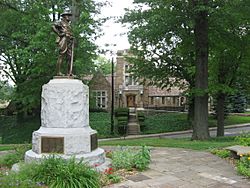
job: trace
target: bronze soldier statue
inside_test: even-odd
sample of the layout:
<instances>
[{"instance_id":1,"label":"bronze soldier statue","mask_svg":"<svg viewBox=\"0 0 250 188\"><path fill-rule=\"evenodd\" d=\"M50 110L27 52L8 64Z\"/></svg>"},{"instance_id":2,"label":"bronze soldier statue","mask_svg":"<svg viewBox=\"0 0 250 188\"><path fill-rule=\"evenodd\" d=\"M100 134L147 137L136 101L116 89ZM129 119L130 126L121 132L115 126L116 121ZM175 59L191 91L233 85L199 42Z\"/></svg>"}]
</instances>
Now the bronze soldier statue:
<instances>
[{"instance_id":1,"label":"bronze soldier statue","mask_svg":"<svg viewBox=\"0 0 250 188\"><path fill-rule=\"evenodd\" d=\"M73 55L73 49L74 47L73 38L74 40L70 25L70 18L72 15L72 13L68 12L63 12L65 13L61 14L62 19L58 22L54 23L52 27L53 30L58 36L56 40L57 45L58 43L59 49L59 56L57 62L57 74L58 76L62 76L63 75L61 72L61 65L65 56L66 57L67 67L67 76L72 76Z\"/></svg>"}]
</instances>

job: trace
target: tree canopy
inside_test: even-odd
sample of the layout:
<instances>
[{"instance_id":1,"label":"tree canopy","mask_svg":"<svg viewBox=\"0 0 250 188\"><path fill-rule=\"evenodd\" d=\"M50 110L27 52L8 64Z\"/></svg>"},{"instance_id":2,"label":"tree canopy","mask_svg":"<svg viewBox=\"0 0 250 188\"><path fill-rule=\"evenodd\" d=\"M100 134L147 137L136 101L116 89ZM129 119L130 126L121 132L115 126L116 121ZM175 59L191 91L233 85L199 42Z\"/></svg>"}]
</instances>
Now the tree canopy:
<instances>
[{"instance_id":1,"label":"tree canopy","mask_svg":"<svg viewBox=\"0 0 250 188\"><path fill-rule=\"evenodd\" d=\"M15 102L20 105L19 110L27 110L39 106L40 102L40 98L41 86L55 75L55 66L57 58L57 47L55 43L56 36L52 31L51 27L53 22L60 19L60 14L65 10L77 6L78 12L74 12L74 21L73 30L77 43L74 54L74 74L78 75L83 74L87 74L94 69L93 60L96 56L95 52L97 48L94 41L99 34L99 30L100 22L93 17L100 12L98 7L102 4L97 4L91 0L84 1L74 0L70 1L66 0L58 0L54 1L42 0L26 1L14 0L0 0L0 16L1 20L0 35L0 60L3 62L5 69L1 71L6 74L6 79L10 79L15 83L16 89Z\"/></svg>"},{"instance_id":2,"label":"tree canopy","mask_svg":"<svg viewBox=\"0 0 250 188\"><path fill-rule=\"evenodd\" d=\"M134 56L128 59L133 63L133 71L136 76L150 80L150 84L157 85L161 87L169 87L176 85L188 84L189 88L188 92L189 96L195 96L197 101L200 96L204 96L205 102L200 101L196 104L204 104L200 109L196 106L196 117L201 116L204 120L199 126L194 128L194 131L205 124L207 120L205 112L201 115L197 114L202 109L207 108L207 94L213 94L219 91L225 92L232 89L233 85L231 82L244 81L244 85L248 82L246 71L249 76L249 69L244 69L249 63L249 31L249 1L245 0L216 0L212 1L206 0L191 0L187 1L175 0L134 0L135 9L127 10L125 15L122 19L123 23L128 24L129 28L129 41L131 45L131 51ZM207 60L209 63L209 74L203 71L208 68ZM245 77L241 78L243 70ZM208 132L207 128L201 132ZM222 72L221 66L225 68ZM207 79L209 75L209 86ZM197 84L202 80L201 85ZM207 32L203 29L207 27ZM200 72L204 72L198 76L197 76ZM179 81L184 79L186 82ZM204 21L204 25L200 24ZM196 119L196 122L201 121Z\"/></svg>"}]
</instances>

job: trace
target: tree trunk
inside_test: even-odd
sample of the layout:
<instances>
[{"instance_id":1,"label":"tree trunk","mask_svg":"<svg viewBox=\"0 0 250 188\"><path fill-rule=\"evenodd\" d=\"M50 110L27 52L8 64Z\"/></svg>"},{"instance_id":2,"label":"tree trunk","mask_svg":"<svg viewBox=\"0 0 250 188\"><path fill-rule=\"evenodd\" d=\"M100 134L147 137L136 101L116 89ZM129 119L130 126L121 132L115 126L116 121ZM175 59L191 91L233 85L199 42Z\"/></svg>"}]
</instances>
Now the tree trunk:
<instances>
[{"instance_id":1,"label":"tree trunk","mask_svg":"<svg viewBox=\"0 0 250 188\"><path fill-rule=\"evenodd\" d=\"M79 22L80 16L80 1L78 0L72 0L72 23L75 24L78 20Z\"/></svg>"},{"instance_id":2,"label":"tree trunk","mask_svg":"<svg viewBox=\"0 0 250 188\"><path fill-rule=\"evenodd\" d=\"M225 94L221 93L220 92L217 96L217 103L216 107L217 115L217 137L220 136L224 136L224 125L225 115L224 111L225 101L225 96L226 98Z\"/></svg>"},{"instance_id":3,"label":"tree trunk","mask_svg":"<svg viewBox=\"0 0 250 188\"><path fill-rule=\"evenodd\" d=\"M194 97L192 96L188 98L188 105L189 103L188 107L189 106L188 110L188 114L187 118L193 128L194 120Z\"/></svg>"},{"instance_id":4,"label":"tree trunk","mask_svg":"<svg viewBox=\"0 0 250 188\"><path fill-rule=\"evenodd\" d=\"M194 30L195 36L196 63L195 84L195 88L196 92L195 100L194 123L192 139L195 140L205 140L209 138L208 119L208 96L207 92L208 86L208 15L207 10L204 10L204 7L208 7L208 0L203 0L201 1L197 0L193 0L194 11L197 12L195 16L195 26ZM200 9L202 5L203 9Z\"/></svg>"}]
</instances>

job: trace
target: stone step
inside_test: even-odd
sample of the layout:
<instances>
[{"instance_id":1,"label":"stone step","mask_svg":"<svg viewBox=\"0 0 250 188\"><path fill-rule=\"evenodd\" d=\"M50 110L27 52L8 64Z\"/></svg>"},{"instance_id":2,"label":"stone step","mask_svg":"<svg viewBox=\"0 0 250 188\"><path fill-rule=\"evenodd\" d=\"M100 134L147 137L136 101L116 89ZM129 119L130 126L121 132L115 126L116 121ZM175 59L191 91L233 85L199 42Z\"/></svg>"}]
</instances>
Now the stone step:
<instances>
[{"instance_id":1,"label":"stone step","mask_svg":"<svg viewBox=\"0 0 250 188\"><path fill-rule=\"evenodd\" d=\"M129 124L128 122L128 135L136 135L140 134L140 127L138 123L134 122L130 122Z\"/></svg>"}]
</instances>

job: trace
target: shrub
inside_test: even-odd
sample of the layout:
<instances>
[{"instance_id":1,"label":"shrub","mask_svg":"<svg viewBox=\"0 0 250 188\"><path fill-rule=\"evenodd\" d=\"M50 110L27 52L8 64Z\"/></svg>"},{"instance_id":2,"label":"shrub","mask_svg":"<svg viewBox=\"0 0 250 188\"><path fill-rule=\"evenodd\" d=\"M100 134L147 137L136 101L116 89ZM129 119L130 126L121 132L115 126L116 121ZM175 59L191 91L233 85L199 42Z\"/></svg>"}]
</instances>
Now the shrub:
<instances>
[{"instance_id":1,"label":"shrub","mask_svg":"<svg viewBox=\"0 0 250 188\"><path fill-rule=\"evenodd\" d=\"M5 155L0 158L0 167L3 166L7 166L5 167L11 168L12 165L19 162L24 160L24 156L26 151L30 149L30 145L26 144L27 145L22 145L16 146L14 150L16 150L12 153L10 153Z\"/></svg>"},{"instance_id":2,"label":"shrub","mask_svg":"<svg viewBox=\"0 0 250 188\"><path fill-rule=\"evenodd\" d=\"M236 137L235 140L237 142L241 145L246 146L250 146L250 133L242 133L242 134Z\"/></svg>"},{"instance_id":3,"label":"shrub","mask_svg":"<svg viewBox=\"0 0 250 188\"><path fill-rule=\"evenodd\" d=\"M6 174L9 174L1 177L0 187L3 188L7 188L11 187L16 188L34 188L39 187L43 184L36 182L32 178L33 175L36 170L37 166L36 164L24 164L26 165L20 163L20 170L18 173L11 171Z\"/></svg>"},{"instance_id":4,"label":"shrub","mask_svg":"<svg viewBox=\"0 0 250 188\"><path fill-rule=\"evenodd\" d=\"M128 116L129 114L129 109L127 108L116 108L115 111L115 115L116 117L123 116Z\"/></svg>"},{"instance_id":5,"label":"shrub","mask_svg":"<svg viewBox=\"0 0 250 188\"><path fill-rule=\"evenodd\" d=\"M132 169L134 165L133 161L134 159L134 153L131 149L127 148L121 147L121 150L114 151L112 154L112 165L116 170L121 169L123 169L132 170Z\"/></svg>"},{"instance_id":6,"label":"shrub","mask_svg":"<svg viewBox=\"0 0 250 188\"><path fill-rule=\"evenodd\" d=\"M250 157L249 155L247 156L242 156L238 162L237 165L237 171L241 174L250 178Z\"/></svg>"},{"instance_id":7,"label":"shrub","mask_svg":"<svg viewBox=\"0 0 250 188\"><path fill-rule=\"evenodd\" d=\"M137 116L139 123L141 132L142 131L144 131L145 127L145 122L144 124L145 118L144 112L139 111L138 113L137 111Z\"/></svg>"},{"instance_id":8,"label":"shrub","mask_svg":"<svg viewBox=\"0 0 250 188\"><path fill-rule=\"evenodd\" d=\"M59 158L54 157L50 157L42 161L40 164L34 163L22 165L20 167L20 171L17 173L12 172L8 175L1 178L2 183L1 187L23 187L23 188L47 186L51 188L59 187L63 187L74 188L76 187L81 188L100 188L99 176L100 178L99 173L85 164L81 161L77 163L74 158L70 159L71 160L66 160Z\"/></svg>"},{"instance_id":9,"label":"shrub","mask_svg":"<svg viewBox=\"0 0 250 188\"><path fill-rule=\"evenodd\" d=\"M100 113L94 112L96 113L90 113L90 117L89 115L90 120L90 124L91 128L96 129L98 133L98 137L101 138L110 137L110 128L111 122L110 113L98 112Z\"/></svg>"},{"instance_id":10,"label":"shrub","mask_svg":"<svg viewBox=\"0 0 250 188\"><path fill-rule=\"evenodd\" d=\"M150 163L150 152L149 148L148 148L145 146L143 146L139 152L135 155L135 165L136 169L140 170L141 171L142 171L148 168L148 167Z\"/></svg>"},{"instance_id":11,"label":"shrub","mask_svg":"<svg viewBox=\"0 0 250 188\"><path fill-rule=\"evenodd\" d=\"M127 131L128 118L129 114L129 109L127 108L118 108L116 109L115 110L116 122L118 133L121 135L125 135Z\"/></svg>"},{"instance_id":12,"label":"shrub","mask_svg":"<svg viewBox=\"0 0 250 188\"><path fill-rule=\"evenodd\" d=\"M87 187L96 188L100 187L99 176L99 175L96 171L85 164L81 161L80 162L76 162L74 158L70 159L71 160L66 160L59 158L53 157L51 157L44 160L39 164L37 169L33 176L33 179L37 182L42 182L52 188L55 187L76 187L83 188Z\"/></svg>"},{"instance_id":13,"label":"shrub","mask_svg":"<svg viewBox=\"0 0 250 188\"><path fill-rule=\"evenodd\" d=\"M191 125L190 124L187 120L186 118L186 114L174 113L167 113L163 114L158 114L147 116L146 115L144 123L145 127L143 131L144 134L149 134L158 133L169 132L186 130L191 129Z\"/></svg>"},{"instance_id":14,"label":"shrub","mask_svg":"<svg viewBox=\"0 0 250 188\"><path fill-rule=\"evenodd\" d=\"M147 147L143 146L140 150L137 150L129 148L123 148L122 146L121 150L119 150L112 152L112 165L116 170L118 169L122 169L131 170L134 168L138 169L139 170L144 170L149 167L148 166L150 162L150 151Z\"/></svg>"},{"instance_id":15,"label":"shrub","mask_svg":"<svg viewBox=\"0 0 250 188\"><path fill-rule=\"evenodd\" d=\"M230 151L222 149L213 149L212 148L211 153L218 156L222 158L226 158L230 156Z\"/></svg>"}]
</instances>

